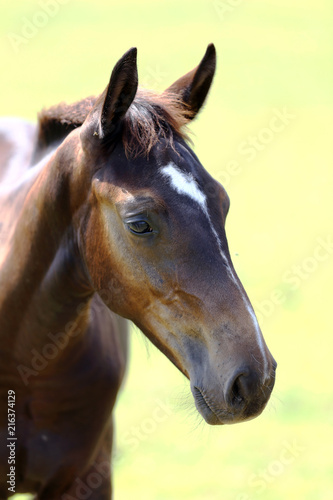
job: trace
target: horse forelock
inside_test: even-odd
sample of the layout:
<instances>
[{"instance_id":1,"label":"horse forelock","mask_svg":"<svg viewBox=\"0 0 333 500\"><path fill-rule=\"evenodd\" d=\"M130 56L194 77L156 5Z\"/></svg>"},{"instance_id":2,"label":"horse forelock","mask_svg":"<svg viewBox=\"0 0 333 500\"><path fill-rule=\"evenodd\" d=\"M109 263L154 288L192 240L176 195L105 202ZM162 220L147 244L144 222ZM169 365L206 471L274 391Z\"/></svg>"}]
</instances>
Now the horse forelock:
<instances>
[{"instance_id":1,"label":"horse forelock","mask_svg":"<svg viewBox=\"0 0 333 500\"><path fill-rule=\"evenodd\" d=\"M169 93L159 94L139 88L136 97L124 117L122 137L125 153L128 158L134 158L140 156L148 156L153 146L163 139L169 147L174 148L174 138L175 134L185 140L189 140L186 128L187 123L189 121L184 112L184 105L175 94Z\"/></svg>"},{"instance_id":2,"label":"horse forelock","mask_svg":"<svg viewBox=\"0 0 333 500\"><path fill-rule=\"evenodd\" d=\"M186 129L188 118L184 112L184 105L175 94L169 93L158 94L154 92L139 88L135 98L122 121L121 134L125 153L128 158L134 158L140 156L148 156L153 146L157 144L162 138L170 147L174 147L174 134L185 140L189 140ZM57 141L64 139L71 131L82 125L99 97L91 96L80 101L70 104L62 103L42 110L38 116L38 141L37 146L42 149Z\"/></svg>"}]
</instances>

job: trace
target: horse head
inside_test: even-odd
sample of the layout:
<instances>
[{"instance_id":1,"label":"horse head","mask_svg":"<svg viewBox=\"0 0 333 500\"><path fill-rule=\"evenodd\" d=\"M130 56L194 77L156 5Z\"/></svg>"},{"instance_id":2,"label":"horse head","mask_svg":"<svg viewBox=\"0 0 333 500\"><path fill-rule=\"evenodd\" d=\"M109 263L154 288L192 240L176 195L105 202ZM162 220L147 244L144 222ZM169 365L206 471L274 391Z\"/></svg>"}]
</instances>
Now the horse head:
<instances>
[{"instance_id":1,"label":"horse head","mask_svg":"<svg viewBox=\"0 0 333 500\"><path fill-rule=\"evenodd\" d=\"M135 48L130 50L116 63L108 87L96 101L81 127L69 135L60 149L73 151L78 161L77 170L89 180L89 188L77 218L78 239L91 289L98 293L112 311L133 321L144 333L189 379L197 409L209 424L224 424L244 421L260 414L268 401L274 384L276 364L267 347L249 299L236 273L230 257L224 224L229 208L229 198L224 188L210 176L190 147L184 129L201 109L213 80L216 62L215 47L211 44L198 67L178 80L160 95L139 90Z\"/></svg>"}]
</instances>

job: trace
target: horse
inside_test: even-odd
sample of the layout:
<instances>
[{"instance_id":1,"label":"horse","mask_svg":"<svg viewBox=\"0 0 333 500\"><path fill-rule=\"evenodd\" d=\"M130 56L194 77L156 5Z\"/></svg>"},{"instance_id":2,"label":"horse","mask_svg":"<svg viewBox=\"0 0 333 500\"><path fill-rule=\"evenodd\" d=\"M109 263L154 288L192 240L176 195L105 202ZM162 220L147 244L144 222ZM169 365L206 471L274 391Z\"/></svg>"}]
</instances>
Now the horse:
<instances>
[{"instance_id":1,"label":"horse","mask_svg":"<svg viewBox=\"0 0 333 500\"><path fill-rule=\"evenodd\" d=\"M209 425L221 425L243 422L259 415L266 405L274 386L276 363L267 347L250 302L231 261L225 230L229 201L226 191L204 168L190 146L186 128L203 106L212 83L216 66L215 46L210 43L200 64L160 93L138 88L137 53L135 47L125 53L115 65L108 85L102 94L71 104L62 103L40 112L37 125L17 119L2 119L0 133L0 223L0 398L1 466L0 499L16 493L34 493L39 500L79 499L104 500L112 497L111 466L114 406L125 373L128 347L128 321L133 322L144 334L188 379L198 412Z\"/></svg>"}]
</instances>

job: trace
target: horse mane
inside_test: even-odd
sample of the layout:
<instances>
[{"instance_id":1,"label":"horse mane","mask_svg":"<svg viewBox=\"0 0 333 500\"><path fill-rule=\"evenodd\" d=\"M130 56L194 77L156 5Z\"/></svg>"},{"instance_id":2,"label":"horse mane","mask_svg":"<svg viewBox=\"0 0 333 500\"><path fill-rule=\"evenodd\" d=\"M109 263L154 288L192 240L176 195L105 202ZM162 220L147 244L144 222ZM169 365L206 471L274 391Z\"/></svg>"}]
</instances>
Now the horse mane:
<instances>
[{"instance_id":1,"label":"horse mane","mask_svg":"<svg viewBox=\"0 0 333 500\"><path fill-rule=\"evenodd\" d=\"M91 96L75 103L69 104L63 102L54 106L48 108L44 108L38 115L38 123L37 146L40 149L46 148L55 142L57 142L65 138L71 131L80 126L81 126L96 102L97 97Z\"/></svg>"},{"instance_id":2,"label":"horse mane","mask_svg":"<svg viewBox=\"0 0 333 500\"><path fill-rule=\"evenodd\" d=\"M185 140L189 140L186 129L189 118L184 112L184 105L175 94L168 93L158 94L154 92L139 88L135 98L122 121L122 140L125 151L126 157L148 156L151 149L159 140L164 139L169 146L174 147L174 134ZM74 129L81 126L99 97L91 96L80 101L70 104L62 103L42 110L38 116L37 149L44 149L53 143L64 139Z\"/></svg>"}]
</instances>

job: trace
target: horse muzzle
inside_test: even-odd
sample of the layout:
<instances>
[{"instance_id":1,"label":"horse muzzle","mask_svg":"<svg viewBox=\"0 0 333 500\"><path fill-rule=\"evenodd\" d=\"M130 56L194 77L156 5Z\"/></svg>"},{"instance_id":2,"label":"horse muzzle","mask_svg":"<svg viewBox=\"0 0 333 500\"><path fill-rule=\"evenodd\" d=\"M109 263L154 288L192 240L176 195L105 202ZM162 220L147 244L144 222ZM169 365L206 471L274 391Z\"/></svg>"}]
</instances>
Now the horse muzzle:
<instances>
[{"instance_id":1,"label":"horse muzzle","mask_svg":"<svg viewBox=\"0 0 333 500\"><path fill-rule=\"evenodd\" d=\"M218 389L214 383L198 384L191 384L192 393L194 397L196 408L208 424L215 425L231 424L243 422L254 418L261 414L265 407L270 397L275 381L276 362L273 360L270 371L268 376L264 377L258 372L246 366L236 370L226 378L225 384L219 384Z\"/></svg>"}]
</instances>

